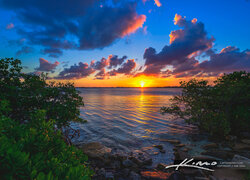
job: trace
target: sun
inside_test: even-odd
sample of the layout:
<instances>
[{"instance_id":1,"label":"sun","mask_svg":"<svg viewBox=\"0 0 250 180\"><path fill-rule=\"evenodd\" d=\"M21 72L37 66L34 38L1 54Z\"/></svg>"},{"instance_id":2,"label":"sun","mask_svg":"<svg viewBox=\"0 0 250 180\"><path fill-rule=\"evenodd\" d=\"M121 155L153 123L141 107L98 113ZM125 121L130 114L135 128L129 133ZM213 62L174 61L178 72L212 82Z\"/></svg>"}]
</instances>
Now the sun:
<instances>
[{"instance_id":1,"label":"sun","mask_svg":"<svg viewBox=\"0 0 250 180\"><path fill-rule=\"evenodd\" d=\"M144 81L140 81L140 86L143 87L144 87L145 83Z\"/></svg>"}]
</instances>

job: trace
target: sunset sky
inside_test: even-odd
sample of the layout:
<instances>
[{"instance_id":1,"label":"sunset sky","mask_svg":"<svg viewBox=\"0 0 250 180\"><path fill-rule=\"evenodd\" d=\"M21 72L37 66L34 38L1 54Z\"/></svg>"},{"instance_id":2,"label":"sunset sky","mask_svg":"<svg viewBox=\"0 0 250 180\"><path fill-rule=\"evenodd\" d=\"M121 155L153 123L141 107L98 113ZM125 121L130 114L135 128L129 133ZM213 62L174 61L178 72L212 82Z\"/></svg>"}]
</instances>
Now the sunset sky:
<instances>
[{"instance_id":1,"label":"sunset sky","mask_svg":"<svg viewBox=\"0 0 250 180\"><path fill-rule=\"evenodd\" d=\"M24 68L22 72L39 74L44 71L50 78L59 81L73 81L77 87L136 87L142 84L146 87L178 86L179 81L194 78L203 78L212 80L220 74L242 70L250 71L250 12L250 1L246 0L198 0L96 0L11 0L0 0L0 58L13 57L22 60Z\"/></svg>"}]
</instances>

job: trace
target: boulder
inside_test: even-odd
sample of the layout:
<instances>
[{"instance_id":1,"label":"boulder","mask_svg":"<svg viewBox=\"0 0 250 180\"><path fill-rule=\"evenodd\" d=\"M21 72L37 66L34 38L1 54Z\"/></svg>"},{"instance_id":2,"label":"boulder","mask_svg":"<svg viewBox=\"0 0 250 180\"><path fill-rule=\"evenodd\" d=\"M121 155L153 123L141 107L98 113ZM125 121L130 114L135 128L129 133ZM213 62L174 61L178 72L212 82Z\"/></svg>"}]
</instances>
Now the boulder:
<instances>
[{"instance_id":1,"label":"boulder","mask_svg":"<svg viewBox=\"0 0 250 180\"><path fill-rule=\"evenodd\" d=\"M201 155L206 155L214 157L225 160L233 159L232 158L234 154L232 152L224 150L208 150L206 151L201 153Z\"/></svg>"},{"instance_id":2,"label":"boulder","mask_svg":"<svg viewBox=\"0 0 250 180\"><path fill-rule=\"evenodd\" d=\"M170 144L179 144L181 142L179 140L173 139L160 139L160 141L172 143Z\"/></svg>"},{"instance_id":3,"label":"boulder","mask_svg":"<svg viewBox=\"0 0 250 180\"><path fill-rule=\"evenodd\" d=\"M133 171L131 171L129 177L129 179L134 180L141 180L141 176Z\"/></svg>"},{"instance_id":4,"label":"boulder","mask_svg":"<svg viewBox=\"0 0 250 180\"><path fill-rule=\"evenodd\" d=\"M184 144L179 144L175 145L175 147L184 147L186 145Z\"/></svg>"},{"instance_id":5,"label":"boulder","mask_svg":"<svg viewBox=\"0 0 250 180\"><path fill-rule=\"evenodd\" d=\"M132 161L140 166L145 165L151 165L152 163L152 159L148 153L138 150L136 150L132 152L131 153L129 157L130 161L131 159Z\"/></svg>"},{"instance_id":6,"label":"boulder","mask_svg":"<svg viewBox=\"0 0 250 180\"><path fill-rule=\"evenodd\" d=\"M127 168L135 166L135 164L129 159L127 159L123 161L122 164L125 168Z\"/></svg>"},{"instance_id":7,"label":"boulder","mask_svg":"<svg viewBox=\"0 0 250 180\"><path fill-rule=\"evenodd\" d=\"M151 171L147 170L145 171L141 171L141 177L142 175L143 179L154 180L165 180L172 174L170 173L160 171L156 171L152 170Z\"/></svg>"},{"instance_id":8,"label":"boulder","mask_svg":"<svg viewBox=\"0 0 250 180\"><path fill-rule=\"evenodd\" d=\"M247 144L249 144L250 146L250 139L242 139L241 142Z\"/></svg>"},{"instance_id":9,"label":"boulder","mask_svg":"<svg viewBox=\"0 0 250 180\"><path fill-rule=\"evenodd\" d=\"M234 155L233 160L232 158L232 162L239 162L241 165L241 162L243 166L246 166L241 168L244 169L248 168L249 170L250 166L250 159L243 156L237 155L238 154Z\"/></svg>"},{"instance_id":10,"label":"boulder","mask_svg":"<svg viewBox=\"0 0 250 180\"><path fill-rule=\"evenodd\" d=\"M159 150L163 150L163 146L161 145L153 145L153 147L155 147L159 149Z\"/></svg>"},{"instance_id":11,"label":"boulder","mask_svg":"<svg viewBox=\"0 0 250 180\"><path fill-rule=\"evenodd\" d=\"M214 149L218 148L218 144L214 143L208 143L210 144L206 144L201 147L206 150L210 149Z\"/></svg>"},{"instance_id":12,"label":"boulder","mask_svg":"<svg viewBox=\"0 0 250 180\"><path fill-rule=\"evenodd\" d=\"M109 148L105 146L98 142L90 142L92 143L83 144L80 149L85 153L83 154L85 154L91 158L100 158L104 157L105 154L107 154L111 153L111 148Z\"/></svg>"},{"instance_id":13,"label":"boulder","mask_svg":"<svg viewBox=\"0 0 250 180\"><path fill-rule=\"evenodd\" d=\"M164 170L167 165L162 163L160 163L157 165L157 169L162 170Z\"/></svg>"},{"instance_id":14,"label":"boulder","mask_svg":"<svg viewBox=\"0 0 250 180\"><path fill-rule=\"evenodd\" d=\"M233 145L233 150L236 151L250 151L250 144L242 143L236 142L238 143L235 143L234 147Z\"/></svg>"}]
</instances>

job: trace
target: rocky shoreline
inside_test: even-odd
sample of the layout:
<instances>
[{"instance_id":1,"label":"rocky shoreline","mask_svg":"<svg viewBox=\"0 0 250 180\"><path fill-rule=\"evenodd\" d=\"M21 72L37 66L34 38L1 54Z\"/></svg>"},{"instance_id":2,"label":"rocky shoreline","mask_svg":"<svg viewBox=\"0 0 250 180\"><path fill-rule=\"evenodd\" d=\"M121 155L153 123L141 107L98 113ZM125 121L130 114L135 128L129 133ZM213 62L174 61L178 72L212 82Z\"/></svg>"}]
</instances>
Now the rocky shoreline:
<instances>
[{"instance_id":1,"label":"rocky shoreline","mask_svg":"<svg viewBox=\"0 0 250 180\"><path fill-rule=\"evenodd\" d=\"M95 173L92 179L100 180L104 179L133 180L145 180L149 179L158 180L164 179L171 180L199 180L241 179L245 179L247 171L246 168L242 169L238 168L233 169L231 168L218 168L213 172L191 168L182 168L175 172L174 168L166 169L164 168L168 165L161 163L158 164L154 167L152 167L152 154L147 153L147 149L154 148L156 153L165 153L165 149L161 144L153 145L149 147L127 153L122 152L116 149L112 149L105 146L98 142L93 142L85 144L76 144L76 146L82 150L89 158L89 163ZM186 158L192 158L202 160L218 160L232 162L244 162L250 169L250 139L245 138L243 139L239 139L233 136L229 136L227 141L219 142L214 142L208 143L202 146L202 152L193 157L189 152L190 152L192 148L186 144L182 144L179 140L173 139L163 141L173 144L174 160L183 160Z\"/></svg>"}]
</instances>

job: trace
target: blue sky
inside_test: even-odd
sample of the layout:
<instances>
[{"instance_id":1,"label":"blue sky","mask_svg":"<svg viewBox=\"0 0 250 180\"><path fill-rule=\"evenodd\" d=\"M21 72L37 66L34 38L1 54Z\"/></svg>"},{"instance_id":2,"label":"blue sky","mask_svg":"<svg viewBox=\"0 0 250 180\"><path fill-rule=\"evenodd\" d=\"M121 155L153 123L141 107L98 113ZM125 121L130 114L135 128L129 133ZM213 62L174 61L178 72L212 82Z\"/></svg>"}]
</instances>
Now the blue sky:
<instances>
[{"instance_id":1,"label":"blue sky","mask_svg":"<svg viewBox=\"0 0 250 180\"><path fill-rule=\"evenodd\" d=\"M249 48L250 36L249 37L250 27L250 16L249 12L250 6L250 2L246 0L230 0L232 1L218 0L201 1L193 0L160 0L162 6L158 7L153 0L149 0L145 2L141 1L136 1L136 10L132 13L137 13L138 17L145 14L146 18L141 27L136 28L133 32L128 33L124 36L120 36L107 45L90 49L84 49L80 50L76 48L62 49L63 54L55 58L45 54L41 53L41 49L46 48L42 45L29 43L30 39L23 37L19 29L32 31L36 29L36 23L29 23L20 18L20 11L26 8L24 3L23 7L14 5L19 1L15 0L8 1L2 0L3 6L0 10L1 21L0 22L0 57L12 57L21 59L24 65L28 67L28 71L33 72L35 67L39 67L39 58L43 58L53 64L56 60L61 64L54 70L57 74L64 69L62 62L68 62L68 67L81 62L85 62L90 64L92 60L99 61L102 57L106 58L112 54L121 57L125 55L130 59L135 59L137 67L146 65L143 56L146 48L153 47L158 54L165 45L170 45L169 38L171 31L182 29L183 28L174 24L174 18L177 13L188 20L192 20L193 18L197 18L199 22L203 23L207 38L214 37L213 46L211 49L216 50L217 53L228 46L234 46L240 49L241 52ZM16 41L24 38L26 39L27 46L33 49L32 52L16 55L16 52L21 49L23 45L18 44L10 45L9 40ZM200 62L210 58L198 56L195 58ZM124 1L119 6L120 10L128 2ZM6 28L9 23L15 26L9 29ZM105 6L109 4L104 2L98 3L98 7L101 3ZM97 22L93 22L98 24L102 19L99 18ZM74 38L69 36L71 41ZM31 19L32 14L28 15ZM118 6L116 3L112 5ZM84 15L80 17L85 18ZM45 12L47 12L45 6ZM100 8L96 10L97 12Z\"/></svg>"}]
</instances>

